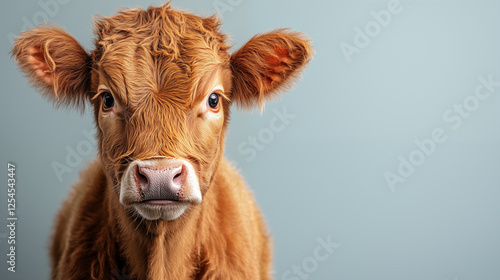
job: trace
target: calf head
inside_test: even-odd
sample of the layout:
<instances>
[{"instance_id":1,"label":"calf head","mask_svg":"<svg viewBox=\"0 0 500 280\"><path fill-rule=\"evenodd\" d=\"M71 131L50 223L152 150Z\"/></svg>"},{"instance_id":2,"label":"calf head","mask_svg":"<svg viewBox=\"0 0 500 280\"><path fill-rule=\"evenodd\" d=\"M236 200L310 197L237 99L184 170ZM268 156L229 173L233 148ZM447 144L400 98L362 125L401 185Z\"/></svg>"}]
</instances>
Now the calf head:
<instances>
[{"instance_id":1,"label":"calf head","mask_svg":"<svg viewBox=\"0 0 500 280\"><path fill-rule=\"evenodd\" d=\"M174 10L167 4L161 7L151 7L146 10L137 9L122 11L112 17L100 17L95 20L95 50L87 53L75 39L58 27L43 26L24 32L17 38L12 52L21 69L26 73L32 83L57 105L66 105L82 108L89 102L93 108L97 130L99 154L107 177L119 198L119 202L149 220L175 220L189 208L200 204L212 181L224 150L225 131L229 120L229 109L233 102L243 108L263 107L265 101L276 97L293 82L310 58L312 47L301 34L282 29L255 36L236 52L229 54L225 36L219 30L220 24L216 17L204 18Z\"/></svg>"}]
</instances>

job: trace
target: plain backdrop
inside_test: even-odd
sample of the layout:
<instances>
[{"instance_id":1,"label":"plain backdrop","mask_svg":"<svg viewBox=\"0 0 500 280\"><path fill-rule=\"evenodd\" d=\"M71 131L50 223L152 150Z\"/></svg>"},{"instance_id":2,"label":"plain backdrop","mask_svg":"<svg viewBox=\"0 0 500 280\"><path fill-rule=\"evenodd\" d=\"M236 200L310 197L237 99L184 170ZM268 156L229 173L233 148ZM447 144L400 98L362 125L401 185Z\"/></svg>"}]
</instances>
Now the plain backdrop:
<instances>
[{"instance_id":1,"label":"plain backdrop","mask_svg":"<svg viewBox=\"0 0 500 280\"><path fill-rule=\"evenodd\" d=\"M226 157L236 164L252 189L265 216L274 241L275 279L404 280L500 280L500 20L500 1L297 1L231 0L189 1L173 0L172 6L205 16L218 12L223 21L223 31L230 35L235 50L255 34L286 26L307 33L317 53L297 86L277 101L266 105L265 112L240 112L234 107L226 143ZM11 39L24 28L47 21L61 26L78 39L87 50L93 49L92 15L110 16L121 7L145 7L163 3L137 0L118 1L25 0L4 2L0 14L0 67L1 71L0 120L0 279L49 279L48 245L55 215L82 168L95 156L95 148L85 150L90 142L85 134L95 132L90 109L81 114L75 111L55 108L30 87L10 56ZM17 188L16 273L7 272L7 162L16 163ZM58 177L52 166L58 163L66 165L67 154L80 148L81 162L72 162L71 171ZM284 112L290 116L278 130L272 123ZM324 242L336 243L334 250L321 249ZM393 188L387 181L386 176L392 176ZM481 79L490 81L488 86L482 86Z\"/></svg>"}]
</instances>

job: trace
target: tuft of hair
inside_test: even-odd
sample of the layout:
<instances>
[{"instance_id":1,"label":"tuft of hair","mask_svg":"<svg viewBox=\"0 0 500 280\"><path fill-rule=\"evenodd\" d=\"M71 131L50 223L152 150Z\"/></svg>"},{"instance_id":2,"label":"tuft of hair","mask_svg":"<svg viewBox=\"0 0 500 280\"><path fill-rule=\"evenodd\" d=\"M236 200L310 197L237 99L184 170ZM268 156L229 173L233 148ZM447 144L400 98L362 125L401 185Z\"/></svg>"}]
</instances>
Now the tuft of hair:
<instances>
[{"instance_id":1,"label":"tuft of hair","mask_svg":"<svg viewBox=\"0 0 500 280\"><path fill-rule=\"evenodd\" d=\"M108 17L96 16L93 20L95 26L94 31L97 36L95 43L96 47L93 56L94 61L98 62L106 52L110 45L118 41L126 39L130 40L134 43L150 51L152 56L157 56L159 55L174 61L183 59L185 55L182 52L184 42L178 39L194 35L203 37L212 49L218 52L226 51L230 47L225 44L226 40L226 36L219 31L221 24L220 19L215 16L204 18L185 12L175 10L170 5L170 0L166 4L157 7L151 6L145 10L141 8L122 10L115 15ZM189 67L186 65L181 68Z\"/></svg>"}]
</instances>

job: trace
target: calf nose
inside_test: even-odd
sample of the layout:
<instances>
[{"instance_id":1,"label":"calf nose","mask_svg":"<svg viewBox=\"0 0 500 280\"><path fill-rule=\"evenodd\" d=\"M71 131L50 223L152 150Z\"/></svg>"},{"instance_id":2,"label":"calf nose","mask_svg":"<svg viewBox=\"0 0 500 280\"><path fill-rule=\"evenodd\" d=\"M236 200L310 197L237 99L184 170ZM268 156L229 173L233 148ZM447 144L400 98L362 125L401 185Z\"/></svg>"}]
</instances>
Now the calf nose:
<instances>
[{"instance_id":1,"label":"calf nose","mask_svg":"<svg viewBox=\"0 0 500 280\"><path fill-rule=\"evenodd\" d=\"M177 201L179 198L180 192L186 178L187 168L180 162L173 161L169 163L164 163L158 166L137 166L135 178L141 193L142 198L146 201L155 200L172 200Z\"/></svg>"}]
</instances>

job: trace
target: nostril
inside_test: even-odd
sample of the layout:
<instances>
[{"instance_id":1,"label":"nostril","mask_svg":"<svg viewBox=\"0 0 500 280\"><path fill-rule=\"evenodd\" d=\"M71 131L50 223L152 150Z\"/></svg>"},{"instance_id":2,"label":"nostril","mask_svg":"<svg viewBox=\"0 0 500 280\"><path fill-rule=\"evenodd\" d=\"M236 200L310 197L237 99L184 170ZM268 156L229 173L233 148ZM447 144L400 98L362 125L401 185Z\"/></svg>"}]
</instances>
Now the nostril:
<instances>
[{"instance_id":1,"label":"nostril","mask_svg":"<svg viewBox=\"0 0 500 280\"><path fill-rule=\"evenodd\" d=\"M174 175L172 180L175 182L176 182L182 178L179 177L181 177L183 173L183 168L184 170L183 166L181 166L177 168L174 172L175 175Z\"/></svg>"},{"instance_id":2,"label":"nostril","mask_svg":"<svg viewBox=\"0 0 500 280\"><path fill-rule=\"evenodd\" d=\"M140 172L142 171L140 169L137 165L136 170L136 178L138 182L141 186L147 186L148 184L148 179L146 175Z\"/></svg>"},{"instance_id":3,"label":"nostril","mask_svg":"<svg viewBox=\"0 0 500 280\"><path fill-rule=\"evenodd\" d=\"M177 185L181 185L183 184L184 176L183 176L186 172L186 170L184 170L184 166L182 165L180 166L174 170L173 175L174 173L174 177L172 177L172 179L173 183Z\"/></svg>"}]
</instances>

